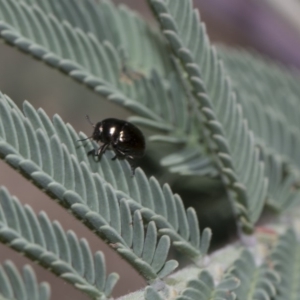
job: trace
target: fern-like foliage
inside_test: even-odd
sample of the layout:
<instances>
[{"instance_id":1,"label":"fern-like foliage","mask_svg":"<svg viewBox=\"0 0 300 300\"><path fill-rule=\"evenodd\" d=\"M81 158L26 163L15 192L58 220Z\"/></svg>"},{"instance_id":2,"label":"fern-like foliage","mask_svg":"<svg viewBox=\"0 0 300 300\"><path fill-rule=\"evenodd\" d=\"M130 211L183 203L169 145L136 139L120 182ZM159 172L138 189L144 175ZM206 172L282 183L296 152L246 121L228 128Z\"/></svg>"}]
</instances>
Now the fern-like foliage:
<instances>
[{"instance_id":1,"label":"fern-like foliage","mask_svg":"<svg viewBox=\"0 0 300 300\"><path fill-rule=\"evenodd\" d=\"M166 298L163 296L151 286L150 286L145 289L144 298L146 300L163 300Z\"/></svg>"},{"instance_id":2,"label":"fern-like foliage","mask_svg":"<svg viewBox=\"0 0 300 300\"><path fill-rule=\"evenodd\" d=\"M66 9L61 8L66 5L67 1L58 2L51 7L64 20L60 21L52 14L46 15L38 5L29 5L17 0L5 0L0 3L1 21L0 29L2 38L23 50L44 61L48 64L65 72L74 78L84 83L108 99L124 106L152 122L152 126L160 128L168 132L173 126L167 118L171 118L172 114L166 113L172 108L167 98L164 106L159 100L168 93L158 72L153 72L150 81L145 77L130 84L124 83L121 79L123 66L120 55L114 45L107 40L103 42L90 32L85 33L77 26L73 26L65 20L64 11L72 12L76 11L76 6L83 6L76 1ZM107 1L100 7L93 1L87 1L85 6L87 10L92 4L93 6L90 10L103 15L101 22L105 22L104 19L118 19L117 15L117 10L112 10L111 4ZM107 24L103 26L96 26L105 32L113 28Z\"/></svg>"},{"instance_id":3,"label":"fern-like foliage","mask_svg":"<svg viewBox=\"0 0 300 300\"><path fill-rule=\"evenodd\" d=\"M32 1L5 0L0 2L0 35L7 42L43 61L51 66L61 70L73 78L83 83L107 99L125 107L138 115L130 120L138 124L148 127L158 133L150 139L157 142L185 145L185 152L178 152L181 162L169 160L162 162L173 172L184 174L210 175L215 177L218 173L215 167L208 164L202 148L197 142L199 135L194 129L194 119L189 99L179 77L174 74L174 69L169 66L166 48L160 37L155 33L138 17L124 8L117 9L108 1L104 1L99 4L92 0L84 1L65 0L55 2L46 0L42 2ZM122 53L119 49L126 49L130 66L124 65L124 59ZM133 29L137 23L141 25L138 32ZM138 74L144 70L149 70L144 74ZM187 155L190 151L194 152L193 156ZM147 51L140 46L145 44ZM84 21L82 20L93 20L93 22ZM137 64L141 66L136 70Z\"/></svg>"},{"instance_id":4,"label":"fern-like foliage","mask_svg":"<svg viewBox=\"0 0 300 300\"><path fill-rule=\"evenodd\" d=\"M23 266L22 276L12 261L7 260L0 267L0 300L12 300L10 299L18 300L50 300L51 290L49 284L45 282L38 284L36 276L34 270L28 265Z\"/></svg>"},{"instance_id":5,"label":"fern-like foliage","mask_svg":"<svg viewBox=\"0 0 300 300\"><path fill-rule=\"evenodd\" d=\"M187 286L180 296L177 297L176 300L204 300L208 299L217 300L234 300L236 295L232 291L236 289L239 284L239 280L231 277L224 278L216 287L213 278L209 272L203 269L199 274L197 279L191 280L187 283Z\"/></svg>"},{"instance_id":6,"label":"fern-like foliage","mask_svg":"<svg viewBox=\"0 0 300 300\"><path fill-rule=\"evenodd\" d=\"M163 43L160 36L148 26L146 22L139 16L125 6L116 7L111 1L104 0L98 1L89 0L83 1L70 0L54 1L49 0L43 1L33 0L25 0L28 6L38 8L45 13L54 15L60 22L66 21L72 26L81 30L85 33L91 33L102 43L106 41L112 44L119 54L122 60L121 51L124 52L123 63L133 71L137 71L143 74L151 72L154 66L161 74L166 74L170 67L170 63Z\"/></svg>"},{"instance_id":7,"label":"fern-like foliage","mask_svg":"<svg viewBox=\"0 0 300 300\"><path fill-rule=\"evenodd\" d=\"M273 300L287 300L298 299L300 294L299 278L300 274L300 243L295 233L292 229L288 229L284 234L280 236L277 245L274 250L270 257L270 263L273 267L280 276L281 280L277 287L277 293Z\"/></svg>"},{"instance_id":8,"label":"fern-like foliage","mask_svg":"<svg viewBox=\"0 0 300 300\"><path fill-rule=\"evenodd\" d=\"M299 203L300 196L300 192L298 184L299 180L298 174L294 168L290 169L288 165L282 161L278 155L271 154L262 156L266 166L265 170L266 174L269 179L268 200L267 204L274 208L278 211L282 211L287 210Z\"/></svg>"},{"instance_id":9,"label":"fern-like foliage","mask_svg":"<svg viewBox=\"0 0 300 300\"><path fill-rule=\"evenodd\" d=\"M207 270L202 270L196 279L193 279L187 282L187 285L179 296L175 297L171 297L171 299L182 300L208 300L206 299L215 300L234 300L236 295L232 291L236 289L239 285L239 280L233 277L226 276L221 280L217 286L215 286L214 280L211 274ZM148 287L145 291L145 300L157 300L170 299L168 295L156 291L154 287Z\"/></svg>"},{"instance_id":10,"label":"fern-like foliage","mask_svg":"<svg viewBox=\"0 0 300 300\"><path fill-rule=\"evenodd\" d=\"M84 239L79 240L73 231L65 232L58 221L51 222L45 212L40 212L37 217L29 205L24 206L20 204L19 200L11 196L3 186L0 190L0 239L18 252L22 252L31 259L49 269L54 273L86 293L94 299L105 299L110 296L113 289L119 277L115 272L106 277L106 270L104 257L102 253L98 252L93 256L90 248L88 242Z\"/></svg>"},{"instance_id":11,"label":"fern-like foliage","mask_svg":"<svg viewBox=\"0 0 300 300\"><path fill-rule=\"evenodd\" d=\"M234 86L237 92L242 91L239 98L240 102L243 107L251 128L254 131L256 144L262 149L264 154L262 158L266 166L266 175L269 180L269 195L268 204L279 210L287 209L293 203L299 200L299 190L295 187L294 183L299 180L299 155L300 147L299 120L298 116L300 112L298 103L299 101L299 90L297 77L293 76L285 70L266 62L257 55L255 56L245 52L230 51L222 49L220 52L230 75L232 77Z\"/></svg>"},{"instance_id":12,"label":"fern-like foliage","mask_svg":"<svg viewBox=\"0 0 300 300\"><path fill-rule=\"evenodd\" d=\"M148 180L143 172L137 168L135 178L130 177L130 167L126 161L110 161L112 152L102 157L101 164L85 153L96 145L88 141L85 148L80 144L76 146L78 136L70 125L65 125L58 116L54 117L53 125L42 109L37 111L25 101L24 106L25 117L10 99L2 95L0 106L1 123L0 121L0 153L11 166L21 171L24 175L29 177L49 194L58 199L60 204L71 209L72 213L82 220L99 235L113 244L117 243L121 248L126 247L133 250L130 257L125 255L131 262L135 259L139 264L140 272L144 273L151 269L150 265L141 262L140 251L131 244L132 240L127 238L133 234L132 221L129 212L139 210L144 219L149 223L152 219L158 228L160 234L166 234L172 239L174 246L184 252L194 260L205 254L208 248L212 232L205 228L201 238L196 213L191 207L185 212L182 201L178 195L173 195L168 185L161 187L155 178ZM147 279L152 280L155 272L153 268ZM177 265L172 263L173 268ZM119 251L124 254L124 250Z\"/></svg>"},{"instance_id":13,"label":"fern-like foliage","mask_svg":"<svg viewBox=\"0 0 300 300\"><path fill-rule=\"evenodd\" d=\"M281 159L294 165L294 167L299 168L299 157L298 153L300 148L299 120L298 116L300 112L298 104L299 96L298 78L283 68L267 62L257 55L245 52L230 52L225 50L221 52L222 56L236 88L236 89L244 91L240 98L241 103L245 108L245 112L250 123L256 135L257 143L271 153L275 153L281 157ZM245 77L245 68L247 68L247 80ZM252 110L251 106L256 106Z\"/></svg>"},{"instance_id":14,"label":"fern-like foliage","mask_svg":"<svg viewBox=\"0 0 300 300\"><path fill-rule=\"evenodd\" d=\"M273 270L266 264L260 265L262 266L257 266L251 253L247 250L242 250L240 256L233 264L228 271L228 274L232 275L240 280L240 285L235 291L238 300L251 299L272 299L276 294L276 288L280 280L278 273Z\"/></svg>"},{"instance_id":15,"label":"fern-like foliage","mask_svg":"<svg viewBox=\"0 0 300 300\"><path fill-rule=\"evenodd\" d=\"M244 118L241 105L237 102L236 95L231 87L229 79L219 59L215 50L210 44L206 35L204 25L200 23L198 12L192 10L192 1L178 1L148 0L162 28L163 33L169 42L175 54L180 60L188 76L193 94L199 105L203 124L209 132L207 144L216 155L220 170L226 179L226 185L235 195L236 204L235 209L237 214L242 216L241 218L244 228L250 229L260 215L267 192L267 182L264 176L264 166L259 160L259 153L255 146L253 134L249 130L247 123Z\"/></svg>"}]
</instances>

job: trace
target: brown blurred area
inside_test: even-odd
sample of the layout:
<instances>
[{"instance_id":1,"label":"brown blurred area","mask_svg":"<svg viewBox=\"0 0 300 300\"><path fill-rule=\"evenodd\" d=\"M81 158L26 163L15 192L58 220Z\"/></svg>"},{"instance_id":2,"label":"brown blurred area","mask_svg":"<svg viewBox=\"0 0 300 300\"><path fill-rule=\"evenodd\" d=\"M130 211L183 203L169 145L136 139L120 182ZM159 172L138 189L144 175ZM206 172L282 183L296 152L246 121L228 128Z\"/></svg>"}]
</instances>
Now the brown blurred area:
<instances>
[{"instance_id":1,"label":"brown blurred area","mask_svg":"<svg viewBox=\"0 0 300 300\"><path fill-rule=\"evenodd\" d=\"M85 114L89 114L92 120L98 121L106 117L126 118L129 114L125 110L100 98L83 86L78 84L57 71L2 43L0 43L0 90L10 96L20 107L26 98L35 108L42 107L50 117L57 113L67 122L71 123L77 131L83 131L88 134L92 131L85 119ZM299 34L283 21L277 13L261 1L219 0L194 0L194 5L200 8L202 20L206 23L209 36L213 42L226 44L235 47L244 47L254 49L269 57L295 67L300 66L300 43ZM51 219L60 221L66 230L74 230L79 237L85 237L89 241L93 251L101 250L105 254L108 272L117 272L121 276L114 293L115 298L145 286L144 280L126 263L113 251L96 237L72 216L7 165L0 160L0 185L6 186L12 194L17 196L22 203L27 203L33 207L36 212L43 210L48 214ZM71 286L33 263L28 259L0 244L0 262L10 258L20 266L26 263L31 264L36 271L40 281L46 280L52 285L52 299L88 299L85 295L80 293ZM124 1L119 0L114 2L126 4L145 15L149 21L154 21L145 1L130 0Z\"/></svg>"}]
</instances>

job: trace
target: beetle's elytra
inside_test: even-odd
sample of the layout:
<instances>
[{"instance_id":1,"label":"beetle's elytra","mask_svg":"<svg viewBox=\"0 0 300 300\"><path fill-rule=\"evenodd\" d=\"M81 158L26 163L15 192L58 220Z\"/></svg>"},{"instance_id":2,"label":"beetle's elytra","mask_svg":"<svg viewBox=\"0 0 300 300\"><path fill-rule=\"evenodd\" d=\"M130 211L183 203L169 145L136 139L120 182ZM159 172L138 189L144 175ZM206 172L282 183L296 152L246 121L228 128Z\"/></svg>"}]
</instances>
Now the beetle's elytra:
<instances>
[{"instance_id":1,"label":"beetle's elytra","mask_svg":"<svg viewBox=\"0 0 300 300\"><path fill-rule=\"evenodd\" d=\"M94 128L93 134L90 138L97 142L101 142L102 144L98 149L94 149L88 152L88 155L94 155L101 159L102 154L104 154L107 149L110 148L114 151L115 155L111 160L120 159L126 159L130 164L132 169L133 175L135 168L134 163L137 158L141 158L145 152L145 139L143 134L140 129L131 123L126 121L113 118L108 118L103 120L99 122L94 125L87 116L88 120Z\"/></svg>"}]
</instances>

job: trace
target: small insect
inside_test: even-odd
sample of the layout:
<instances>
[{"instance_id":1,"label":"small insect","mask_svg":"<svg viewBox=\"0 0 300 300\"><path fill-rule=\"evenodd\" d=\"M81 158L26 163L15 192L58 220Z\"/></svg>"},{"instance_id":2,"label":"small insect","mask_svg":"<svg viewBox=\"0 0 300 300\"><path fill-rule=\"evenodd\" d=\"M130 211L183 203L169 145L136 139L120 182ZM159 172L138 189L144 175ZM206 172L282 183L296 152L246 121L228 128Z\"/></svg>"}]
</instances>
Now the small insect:
<instances>
[{"instance_id":1,"label":"small insect","mask_svg":"<svg viewBox=\"0 0 300 300\"><path fill-rule=\"evenodd\" d=\"M94 149L88 152L88 155L95 155L100 159L107 149L110 148L115 152L115 156L111 160L120 159L126 159L131 166L133 176L134 174L136 165L134 163L136 159L143 157L145 150L145 139L143 134L140 129L131 123L126 121L113 118L108 118L103 120L99 122L94 125L87 115L86 117L90 124L94 127L94 131L91 137L87 138L88 139L92 139L99 143L100 141L102 144L98 149ZM85 139L78 141L84 141Z\"/></svg>"}]
</instances>

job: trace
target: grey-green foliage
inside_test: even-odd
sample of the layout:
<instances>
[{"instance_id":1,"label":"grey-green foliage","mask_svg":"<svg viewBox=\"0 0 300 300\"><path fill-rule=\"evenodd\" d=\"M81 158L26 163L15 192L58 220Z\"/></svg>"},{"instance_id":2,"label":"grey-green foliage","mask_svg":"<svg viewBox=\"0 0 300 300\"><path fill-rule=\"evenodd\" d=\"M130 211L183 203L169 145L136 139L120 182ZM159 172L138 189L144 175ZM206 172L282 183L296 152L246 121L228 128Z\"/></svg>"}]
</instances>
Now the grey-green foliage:
<instances>
[{"instance_id":1,"label":"grey-green foliage","mask_svg":"<svg viewBox=\"0 0 300 300\"><path fill-rule=\"evenodd\" d=\"M33 212L32 208L28 205L23 206L16 197L12 197L3 186L0 190L0 239L16 251L24 253L28 257L54 272L54 273L89 295L94 299L105 299L110 296L113 289L119 277L116 273L112 273L106 276L106 268L103 254L99 251L93 256L88 243L86 239L79 240L73 231L65 232L58 221L51 222L45 212L40 212L38 216Z\"/></svg>"},{"instance_id":2,"label":"grey-green foliage","mask_svg":"<svg viewBox=\"0 0 300 300\"><path fill-rule=\"evenodd\" d=\"M192 1L179 1L149 0L151 6L173 51L181 62L188 75L190 85L194 96L198 103L201 114L198 118L209 132L207 136L207 144L215 155L220 171L224 175L227 188L234 193L234 199L238 202L235 206L236 213L240 215L243 226L251 228L260 216L263 206L267 191L267 181L264 177L264 166L259 160L259 153L255 146L255 142L253 134L249 129L236 95L233 90L228 76L215 50L209 43L204 26L200 21L198 12L192 9Z\"/></svg>"},{"instance_id":3,"label":"grey-green foliage","mask_svg":"<svg viewBox=\"0 0 300 300\"><path fill-rule=\"evenodd\" d=\"M267 204L274 208L278 211L282 212L289 209L298 203L300 198L300 191L297 183L299 180L299 175L295 170L290 168L286 163L284 163L278 155L270 154L265 154L261 156L265 163L265 172L269 180L268 199Z\"/></svg>"},{"instance_id":4,"label":"grey-green foliage","mask_svg":"<svg viewBox=\"0 0 300 300\"><path fill-rule=\"evenodd\" d=\"M283 69L270 63L258 56L245 52L230 51L224 49L221 53L226 67L233 81L234 87L240 95L240 100L243 107L245 107L245 113L251 127L255 133L258 144L265 149L266 153L276 153L284 161L293 165L293 167L299 169L300 165L298 153L300 149L299 119L298 116L300 112L298 103L299 87L298 83L299 78ZM257 109L260 113L255 112Z\"/></svg>"},{"instance_id":5,"label":"grey-green foliage","mask_svg":"<svg viewBox=\"0 0 300 300\"><path fill-rule=\"evenodd\" d=\"M83 83L107 99L121 105L137 114L131 121L150 128L157 133L150 140L158 142L166 142L178 145L185 145L186 149L177 153L174 161L174 155L162 161L163 165L168 166L171 171L183 174L191 174L217 176L217 172L215 168L204 154L206 150L197 143L199 136L194 127L194 116L189 97L186 93L180 78L171 67L165 46L158 34L153 32L141 19L124 8L117 9L108 1L97 3L90 0L83 5L81 1L46 1L35 3L31 1L25 2L14 0L2 0L0 4L0 35L6 41L42 60L48 64L63 71L73 78ZM122 53L119 49L126 49L129 63L125 62ZM131 28L135 26L140 29L136 32ZM145 70L149 70L144 74L139 74ZM145 45L147 50L140 46ZM82 20L93 20L86 22Z\"/></svg>"},{"instance_id":6,"label":"grey-green foliage","mask_svg":"<svg viewBox=\"0 0 300 300\"><path fill-rule=\"evenodd\" d=\"M155 134L150 140L181 145L182 149L163 158L161 164L182 175L221 176L230 196L238 201L232 204L245 229L251 229L260 216L265 202L280 211L292 207L300 197L298 191L300 138L299 131L299 89L298 78L263 63L258 59L242 52L228 53L221 49L219 54L210 44L204 27L190 0L148 0L171 47L138 16L124 7L116 8L110 1L76 0L0 0L0 34L2 39L67 74L106 98L134 112L133 122L150 128ZM162 187L154 177L148 180L141 169L137 169L135 177L131 178L129 165L124 161L111 162L112 153L106 153L99 164L85 153L97 145L89 141L76 144L78 138L86 138L85 133L78 134L57 115L51 122L42 109L36 111L27 101L23 104L23 114L8 97L0 94L0 156L67 208L97 234L108 242L150 282L163 278L175 269L178 263L173 260L166 261L171 243L185 254L197 262L207 252L212 231L205 229L200 233L195 209L185 209L179 195L174 195L167 184ZM2 214L0 236L14 248L37 260L93 297L109 296L117 278L115 274L97 281L97 274L103 274L104 258L99 253L93 259L86 242L79 242L72 232L65 234L55 221L52 225L43 212L37 219L28 206L23 207L3 190L0 194L6 199ZM191 280L177 300L206 299L246 299L291 299L299 294L297 286L298 273L299 245L292 231L288 231L280 240L269 260L276 271L272 270L268 260L258 267L249 251L244 251L219 285L215 286L212 276L206 271L202 271L197 279ZM145 294L146 300L165 299L164 295L149 286ZM233 292L238 282L228 275L233 275L240 279L241 285ZM7 212L15 218L5 217ZM63 247L70 250L60 252ZM29 226L34 223L42 226Z\"/></svg>"},{"instance_id":7,"label":"grey-green foliage","mask_svg":"<svg viewBox=\"0 0 300 300\"><path fill-rule=\"evenodd\" d=\"M215 285L214 280L211 274L207 270L202 270L197 277L197 278L189 280L186 285L182 292L177 297L171 296L171 299L182 300L235 300L235 293L233 292L239 285L239 280L233 277L227 275L220 281L218 285ZM145 291L145 300L157 300L170 299L163 292L159 292L153 287L148 287Z\"/></svg>"},{"instance_id":8,"label":"grey-green foliage","mask_svg":"<svg viewBox=\"0 0 300 300\"><path fill-rule=\"evenodd\" d=\"M271 264L275 271L279 274L281 279L280 283L276 285L277 291L277 295L272 299L277 300L292 300L300 299L300 287L299 283L300 273L300 243L298 238L295 233L293 229L288 229L285 233L280 236L278 242L269 259Z\"/></svg>"},{"instance_id":9,"label":"grey-green foliage","mask_svg":"<svg viewBox=\"0 0 300 300\"><path fill-rule=\"evenodd\" d=\"M152 72L149 79L143 75L141 80L134 81L129 84L120 79L129 75L123 74L121 57L115 45L109 40L99 40L92 32L85 32L77 26L73 26L65 20L60 21L52 14L45 14L38 5L30 5L14 0L5 0L0 3L1 21L0 25L1 36L8 42L44 61L52 66L60 69L88 86L108 99L126 107L142 117L148 120L147 124L167 132L174 130L172 122L183 122L183 117L172 120L174 112L170 102L175 100L168 97L168 89L164 86L164 82L156 69ZM103 15L100 22L104 22L103 18L118 20L118 10L113 10L109 2L104 2L100 8L92 1L87 1L86 7L94 6L90 9L96 11ZM185 111L184 104L178 103L174 108L180 110L175 115L180 112L183 116ZM141 38L149 37L147 33L148 27L144 24L146 32L140 33ZM67 11L73 11L79 2L71 1L75 6L68 7ZM103 27L99 26L104 33L113 27L108 25ZM68 1L56 2L55 6L61 11L60 5ZM182 102L181 97L176 97L176 101ZM161 97L165 99L164 103L160 102ZM178 84L170 85L175 89ZM152 45L151 49L157 49ZM126 15L127 20L131 18ZM160 62L159 66L164 65ZM180 129L184 130L181 125Z\"/></svg>"},{"instance_id":10,"label":"grey-green foliage","mask_svg":"<svg viewBox=\"0 0 300 300\"><path fill-rule=\"evenodd\" d=\"M166 298L163 296L151 286L150 286L145 289L145 291L144 296L145 300L163 300Z\"/></svg>"},{"instance_id":11,"label":"grey-green foliage","mask_svg":"<svg viewBox=\"0 0 300 300\"><path fill-rule=\"evenodd\" d=\"M50 300L51 290L49 284L45 282L39 284L36 277L35 273L31 266L27 265L24 266L22 272L22 276L12 261L6 260L0 267L0 299L3 300Z\"/></svg>"},{"instance_id":12,"label":"grey-green foliage","mask_svg":"<svg viewBox=\"0 0 300 300\"><path fill-rule=\"evenodd\" d=\"M208 271L204 270L199 273L199 274L197 279L193 279L187 282L187 287L183 291L181 295L176 298L176 300L208 300L206 299L215 300L235 300L235 293L232 291L237 288L239 284L239 280L235 278L231 277L227 277L223 278L217 286L215 286L214 280L211 274Z\"/></svg>"},{"instance_id":13,"label":"grey-green foliage","mask_svg":"<svg viewBox=\"0 0 300 300\"><path fill-rule=\"evenodd\" d=\"M263 154L262 159L266 166L265 171L269 181L269 188L268 203L280 211L289 208L299 197L299 191L294 184L299 178L300 174L299 153L300 149L299 118L300 109L299 108L299 77L288 73L285 69L270 63L258 56L242 51L230 51L223 48L220 52L225 65L233 81L234 88L239 95L238 99L243 107L248 121L251 128L254 131L256 144L262 149Z\"/></svg>"},{"instance_id":14,"label":"grey-green foliage","mask_svg":"<svg viewBox=\"0 0 300 300\"><path fill-rule=\"evenodd\" d=\"M239 258L235 261L228 271L228 274L232 275L240 280L240 285L235 291L238 300L263 299L272 299L276 294L276 289L278 284L280 280L280 276L266 263L265 263L260 266L257 265L252 254L247 249L243 249L241 253Z\"/></svg>"},{"instance_id":15,"label":"grey-green foliage","mask_svg":"<svg viewBox=\"0 0 300 300\"><path fill-rule=\"evenodd\" d=\"M149 27L147 23L139 16L125 6L116 7L112 2L107 0L101 1L85 0L87 1L67 0L55 1L47 0L43 1L33 0L25 0L28 6L37 8L38 7L47 14L51 14L57 18L60 22L65 21L75 28L79 28L85 33L90 32L102 43L106 41L112 44L117 51L124 51L124 62L129 67L145 74L152 71L153 65L161 74L166 74L170 67L167 57L167 53L159 35Z\"/></svg>"},{"instance_id":16,"label":"grey-green foliage","mask_svg":"<svg viewBox=\"0 0 300 300\"><path fill-rule=\"evenodd\" d=\"M31 179L48 193L58 199L60 204L71 209L72 213L82 220L99 235L110 242L119 245L117 249L125 258L134 263L138 270L149 280L155 279L154 274L161 277L163 266L160 271L154 264L155 259L147 263L139 249L147 242L143 235L135 236L136 228L140 227L139 222L133 222L131 212L136 211L148 222L153 220L158 228L160 234L169 235L160 238L165 241L171 238L175 247L181 250L194 259L206 253L210 241L211 233L209 229L205 229L201 238L196 213L191 207L185 212L182 201L178 195L173 195L168 185L161 187L155 178L148 180L141 170L137 168L135 177L130 177L130 167L126 161L110 161L111 153L104 155L100 164L92 157L86 155L86 151L96 146L89 141L85 142L85 148L78 141L78 136L70 125L65 125L59 117L55 115L53 125L42 109L36 111L28 102L24 103L24 115L9 98L1 95L0 110L0 152L5 161ZM170 272L169 265L175 267L177 263L169 262L165 266ZM137 240L141 247L134 247ZM156 251L161 246L158 242ZM164 247L167 252L169 247Z\"/></svg>"}]
</instances>

